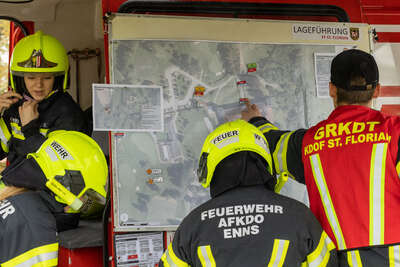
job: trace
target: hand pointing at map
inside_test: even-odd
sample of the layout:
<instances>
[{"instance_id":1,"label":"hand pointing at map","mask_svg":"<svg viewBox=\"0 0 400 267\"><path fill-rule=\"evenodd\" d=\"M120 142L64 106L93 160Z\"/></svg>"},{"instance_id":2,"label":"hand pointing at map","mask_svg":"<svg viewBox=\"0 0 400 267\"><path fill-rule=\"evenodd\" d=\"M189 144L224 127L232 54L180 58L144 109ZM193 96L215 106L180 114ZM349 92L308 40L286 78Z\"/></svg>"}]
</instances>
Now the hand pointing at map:
<instances>
[{"instance_id":1,"label":"hand pointing at map","mask_svg":"<svg viewBox=\"0 0 400 267\"><path fill-rule=\"evenodd\" d=\"M241 119L247 121L254 117L258 117L261 116L261 113L257 105L255 104L251 104L250 101L246 101L248 102L245 102L246 106L246 109L242 110L241 113Z\"/></svg>"}]
</instances>

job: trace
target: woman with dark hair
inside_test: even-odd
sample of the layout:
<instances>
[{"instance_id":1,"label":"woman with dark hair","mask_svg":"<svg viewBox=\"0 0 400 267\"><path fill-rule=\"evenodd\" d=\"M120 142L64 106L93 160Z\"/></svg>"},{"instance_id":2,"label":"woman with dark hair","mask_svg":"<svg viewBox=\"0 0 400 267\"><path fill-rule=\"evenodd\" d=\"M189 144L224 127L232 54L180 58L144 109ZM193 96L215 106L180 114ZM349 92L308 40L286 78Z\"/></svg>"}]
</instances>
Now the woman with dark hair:
<instances>
[{"instance_id":1,"label":"woman with dark hair","mask_svg":"<svg viewBox=\"0 0 400 267\"><path fill-rule=\"evenodd\" d=\"M0 119L0 159L7 157L10 163L25 157L29 153L36 151L46 139L50 133L56 130L74 130L89 134L89 128L83 112L79 106L65 90L67 89L69 64L67 54L62 44L55 38L40 31L21 39L14 48L10 64L10 74L11 90L0 95L0 109L2 115Z\"/></svg>"}]
</instances>

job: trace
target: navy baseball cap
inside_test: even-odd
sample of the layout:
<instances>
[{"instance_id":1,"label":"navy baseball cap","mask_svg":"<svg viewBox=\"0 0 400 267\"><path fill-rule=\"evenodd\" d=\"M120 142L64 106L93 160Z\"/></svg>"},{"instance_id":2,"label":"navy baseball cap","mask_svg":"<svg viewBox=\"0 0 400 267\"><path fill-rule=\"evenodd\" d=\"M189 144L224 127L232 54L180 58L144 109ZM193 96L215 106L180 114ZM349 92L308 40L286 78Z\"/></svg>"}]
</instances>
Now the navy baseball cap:
<instances>
[{"instance_id":1,"label":"navy baseball cap","mask_svg":"<svg viewBox=\"0 0 400 267\"><path fill-rule=\"evenodd\" d=\"M340 53L332 60L331 67L331 82L336 86L342 89L349 91L361 91L375 88L379 81L379 74L378 67L375 60L372 55L363 51L356 49L350 49L344 51ZM361 77L365 79L366 83L365 85L350 85L351 79L354 77Z\"/></svg>"}]
</instances>

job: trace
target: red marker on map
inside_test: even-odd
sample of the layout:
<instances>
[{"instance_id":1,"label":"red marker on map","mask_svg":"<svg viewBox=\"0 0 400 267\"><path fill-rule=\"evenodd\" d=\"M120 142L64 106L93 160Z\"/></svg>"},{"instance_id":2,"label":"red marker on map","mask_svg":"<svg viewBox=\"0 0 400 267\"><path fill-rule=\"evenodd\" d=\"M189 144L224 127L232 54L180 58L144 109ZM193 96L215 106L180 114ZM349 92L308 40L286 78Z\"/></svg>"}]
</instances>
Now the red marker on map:
<instances>
[{"instance_id":1,"label":"red marker on map","mask_svg":"<svg viewBox=\"0 0 400 267\"><path fill-rule=\"evenodd\" d=\"M248 64L247 65L247 69L248 73L251 72L256 72L257 68L257 64L255 63L250 63Z\"/></svg>"},{"instance_id":2,"label":"red marker on map","mask_svg":"<svg viewBox=\"0 0 400 267\"><path fill-rule=\"evenodd\" d=\"M203 96L205 91L205 87L201 86L196 86L195 88L194 95L197 96Z\"/></svg>"}]
</instances>

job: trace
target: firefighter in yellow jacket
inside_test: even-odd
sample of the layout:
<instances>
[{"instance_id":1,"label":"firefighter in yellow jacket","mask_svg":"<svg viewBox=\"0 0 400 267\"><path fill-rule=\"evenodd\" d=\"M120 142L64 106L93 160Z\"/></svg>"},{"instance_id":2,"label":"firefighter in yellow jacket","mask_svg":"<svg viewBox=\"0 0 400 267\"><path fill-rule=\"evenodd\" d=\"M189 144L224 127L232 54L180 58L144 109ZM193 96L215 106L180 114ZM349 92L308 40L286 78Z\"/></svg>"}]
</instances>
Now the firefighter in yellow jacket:
<instances>
[{"instance_id":1,"label":"firefighter in yellow jacket","mask_svg":"<svg viewBox=\"0 0 400 267\"><path fill-rule=\"evenodd\" d=\"M241 267L246 266L304 266L337 266L335 246L306 206L292 199L274 193L276 181L271 168L272 163L267 142L262 133L254 126L242 120L238 120L221 125L208 136L204 143L201 154L197 173L200 183L205 187L210 187L211 199L194 210L183 220L176 232L173 241L168 247L161 259L160 266L172 267L201 266Z\"/></svg>"},{"instance_id":2,"label":"firefighter in yellow jacket","mask_svg":"<svg viewBox=\"0 0 400 267\"><path fill-rule=\"evenodd\" d=\"M37 151L28 155L27 159L18 164L11 165L2 172L5 187L0 192L0 267L23 266L57 266L58 258L58 247L56 221L51 209L51 203L45 195L54 197L58 202L63 203L67 213L78 212L84 215L88 215L94 212L105 203L105 188L108 172L107 164L101 149L93 139L79 132L71 131L55 131L49 137Z\"/></svg>"}]
</instances>

